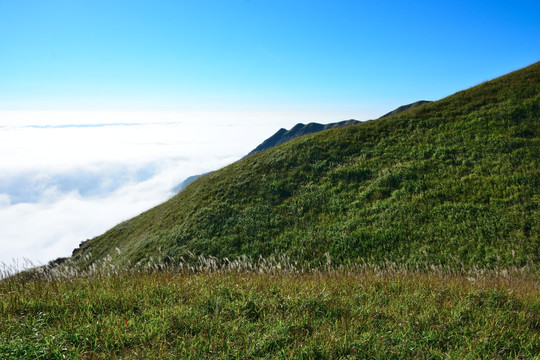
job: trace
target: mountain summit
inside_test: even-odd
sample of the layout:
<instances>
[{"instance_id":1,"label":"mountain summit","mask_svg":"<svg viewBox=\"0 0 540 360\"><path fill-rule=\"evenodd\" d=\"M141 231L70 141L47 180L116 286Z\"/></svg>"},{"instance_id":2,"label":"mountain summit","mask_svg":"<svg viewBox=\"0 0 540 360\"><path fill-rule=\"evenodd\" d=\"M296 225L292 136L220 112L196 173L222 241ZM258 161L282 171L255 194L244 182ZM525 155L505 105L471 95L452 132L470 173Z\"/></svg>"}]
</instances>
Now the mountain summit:
<instances>
[{"instance_id":1,"label":"mountain summit","mask_svg":"<svg viewBox=\"0 0 540 360\"><path fill-rule=\"evenodd\" d=\"M256 153L226 167L199 178L170 200L84 243L74 252L73 260L86 265L108 256L117 264L127 264L150 259L170 261L188 254L202 254L220 257L286 255L299 261L319 263L330 257L335 264L351 261L397 262L411 266L428 263L461 266L488 266L538 264L540 257L540 62L440 100L375 120L298 137L260 153Z\"/></svg>"}]
</instances>

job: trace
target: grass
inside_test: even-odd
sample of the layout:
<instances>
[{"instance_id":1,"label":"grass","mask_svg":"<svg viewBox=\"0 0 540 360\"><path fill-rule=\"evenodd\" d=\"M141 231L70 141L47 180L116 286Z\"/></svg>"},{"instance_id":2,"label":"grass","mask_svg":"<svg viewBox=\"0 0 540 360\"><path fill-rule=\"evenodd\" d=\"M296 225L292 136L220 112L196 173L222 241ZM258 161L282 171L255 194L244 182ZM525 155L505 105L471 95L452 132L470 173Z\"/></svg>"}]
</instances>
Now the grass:
<instances>
[{"instance_id":1,"label":"grass","mask_svg":"<svg viewBox=\"0 0 540 360\"><path fill-rule=\"evenodd\" d=\"M407 359L538 359L540 352L540 285L538 273L529 268L522 268L458 271L432 266L414 269L388 262L383 266L365 263L333 266L329 257L326 265L318 268L302 269L282 258L252 260L245 257L231 261L212 258L193 257L184 263L168 264L143 264L123 271L106 260L89 272L79 272L67 265L14 275L5 269L5 279L0 282L0 359L137 359L146 358L175 359L179 358L250 359Z\"/></svg>"}]
</instances>

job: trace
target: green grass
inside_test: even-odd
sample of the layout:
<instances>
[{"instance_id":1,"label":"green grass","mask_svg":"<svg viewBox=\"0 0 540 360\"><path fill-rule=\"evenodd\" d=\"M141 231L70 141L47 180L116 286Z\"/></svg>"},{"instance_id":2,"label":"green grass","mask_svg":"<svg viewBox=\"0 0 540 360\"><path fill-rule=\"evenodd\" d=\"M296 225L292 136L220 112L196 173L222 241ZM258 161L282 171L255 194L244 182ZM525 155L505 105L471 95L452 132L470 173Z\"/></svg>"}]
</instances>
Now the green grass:
<instances>
[{"instance_id":1,"label":"green grass","mask_svg":"<svg viewBox=\"0 0 540 360\"><path fill-rule=\"evenodd\" d=\"M135 269L120 271L108 262L92 274L76 274L75 269L63 268L38 275L24 274L0 281L0 359L207 359L255 359L259 358L320 359L538 359L540 352L540 283L537 274L526 268L453 272L432 266L414 271L392 263L381 266L362 264L355 266L299 270L289 263L237 260L216 270L213 259L200 259L190 267L167 267L159 271Z\"/></svg>"},{"instance_id":2,"label":"green grass","mask_svg":"<svg viewBox=\"0 0 540 360\"><path fill-rule=\"evenodd\" d=\"M110 255L118 265L147 261L150 256L177 259L189 252L220 257L287 255L292 258L314 265L323 263L327 252L337 264L355 261L383 262L387 259L411 266L424 263L465 265L471 267L522 266L540 262L540 62L531 66L448 97L393 116L348 127L305 136L244 159L199 179L169 201L113 228L103 235L84 243L73 259L78 260L89 256L95 261Z\"/></svg>"}]
</instances>

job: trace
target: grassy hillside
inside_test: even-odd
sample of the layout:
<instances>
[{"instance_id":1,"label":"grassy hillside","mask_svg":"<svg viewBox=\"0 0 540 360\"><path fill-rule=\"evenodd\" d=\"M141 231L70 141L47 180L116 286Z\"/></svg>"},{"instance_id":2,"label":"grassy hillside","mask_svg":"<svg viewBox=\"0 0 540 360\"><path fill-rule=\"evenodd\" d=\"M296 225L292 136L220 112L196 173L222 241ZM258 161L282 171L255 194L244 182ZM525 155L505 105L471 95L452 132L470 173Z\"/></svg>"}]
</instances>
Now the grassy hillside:
<instances>
[{"instance_id":1,"label":"grassy hillside","mask_svg":"<svg viewBox=\"0 0 540 360\"><path fill-rule=\"evenodd\" d=\"M538 264L540 259L540 62L528 67L435 102L392 116L348 127L305 136L252 156L198 179L171 200L115 227L103 235L82 244L73 257L75 261L87 264L110 255L117 264L158 259L166 262L179 258L189 252L230 258L243 254L256 257L283 253L294 259L315 263L326 262L327 252L334 263L364 259L376 262L390 260L409 265L429 263L453 264L457 266L483 266Z\"/></svg>"}]
</instances>

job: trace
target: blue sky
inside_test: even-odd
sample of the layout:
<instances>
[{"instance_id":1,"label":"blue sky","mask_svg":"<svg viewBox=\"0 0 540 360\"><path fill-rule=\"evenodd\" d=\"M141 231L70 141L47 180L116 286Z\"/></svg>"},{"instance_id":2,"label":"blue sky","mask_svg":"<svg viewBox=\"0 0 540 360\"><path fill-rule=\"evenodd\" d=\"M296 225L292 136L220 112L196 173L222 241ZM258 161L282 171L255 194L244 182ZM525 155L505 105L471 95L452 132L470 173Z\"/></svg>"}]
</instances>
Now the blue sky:
<instances>
[{"instance_id":1,"label":"blue sky","mask_svg":"<svg viewBox=\"0 0 540 360\"><path fill-rule=\"evenodd\" d=\"M358 1L324 0L0 0L0 263L23 258L41 262L68 255L81 241L99 235L114 225L168 199L174 187L189 176L215 170L239 159L282 127L290 128L300 121L326 123L353 118L360 120L374 119L398 106L423 99L433 101L540 60L540 1Z\"/></svg>"},{"instance_id":2,"label":"blue sky","mask_svg":"<svg viewBox=\"0 0 540 360\"><path fill-rule=\"evenodd\" d=\"M330 111L340 107L352 110L351 117L361 117L363 109L385 111L403 103L424 99L436 99L540 60L540 3L536 1L399 1L237 0L157 1L117 0L0 0L0 110L83 109L153 110L191 108L279 109Z\"/></svg>"}]
</instances>

